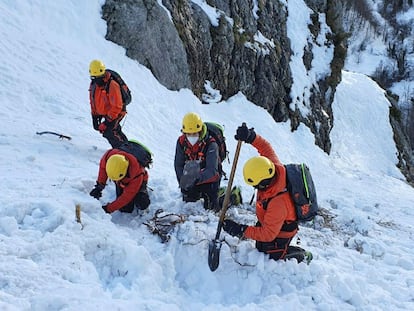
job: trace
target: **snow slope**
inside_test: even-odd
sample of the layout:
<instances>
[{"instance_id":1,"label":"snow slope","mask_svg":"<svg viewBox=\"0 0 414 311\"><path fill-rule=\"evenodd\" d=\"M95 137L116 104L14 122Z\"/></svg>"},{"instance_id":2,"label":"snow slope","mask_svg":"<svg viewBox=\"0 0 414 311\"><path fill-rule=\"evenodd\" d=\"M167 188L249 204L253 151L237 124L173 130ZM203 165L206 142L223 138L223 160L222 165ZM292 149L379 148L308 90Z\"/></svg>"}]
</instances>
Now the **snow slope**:
<instances>
[{"instance_id":1,"label":"snow slope","mask_svg":"<svg viewBox=\"0 0 414 311\"><path fill-rule=\"evenodd\" d=\"M159 84L145 67L125 57L123 49L104 39L105 23L100 17L100 1L57 0L52 3L44 1L5 0L0 3L0 53L2 57L0 83L0 169L1 173L0 246L0 310L297 310L303 308L311 310L413 310L414 306L413 220L414 190L404 182L404 178L395 166L397 160L392 131L388 121L388 103L381 89L364 75L345 72L333 105L335 119L332 133L332 151L329 156L315 146L311 132L303 126L291 134L289 124L275 124L267 112L249 102L240 94L217 104L203 105L189 90L169 91ZM232 137L240 123L245 122L270 141L283 162L306 162L313 173L323 217L318 217L314 224L301 227L299 234L302 246L315 254L310 266L303 263L270 261L255 250L253 241L240 241L224 233L219 268L212 273L207 266L207 244L215 235L218 216L203 210L200 202L184 204L181 200L173 168L175 142L179 135L182 116L189 111L199 112L204 120L215 121L225 125L232 161L236 143ZM105 214L99 206L115 197L113 184L107 185L100 203L88 195L95 182L100 156L110 147L104 138L92 129L88 100L88 64L94 58L102 59L108 67L119 71L132 89L133 97L124 126L125 134L144 143L155 153L154 166L150 171L151 205L148 214ZM250 145L243 145L235 182L242 187L245 205L229 209L229 216L247 224L255 223L254 209L248 203L253 192L243 181L241 170L243 163L257 152ZM168 243L161 243L159 237L150 233L144 224L160 208L169 213L185 215L187 221L176 226ZM46 129L72 136L72 141L60 140L55 136L35 134ZM83 228L75 220L75 204L81 204ZM226 163L224 169L230 173L231 163ZM301 5L294 9L306 11Z\"/></svg>"}]
</instances>

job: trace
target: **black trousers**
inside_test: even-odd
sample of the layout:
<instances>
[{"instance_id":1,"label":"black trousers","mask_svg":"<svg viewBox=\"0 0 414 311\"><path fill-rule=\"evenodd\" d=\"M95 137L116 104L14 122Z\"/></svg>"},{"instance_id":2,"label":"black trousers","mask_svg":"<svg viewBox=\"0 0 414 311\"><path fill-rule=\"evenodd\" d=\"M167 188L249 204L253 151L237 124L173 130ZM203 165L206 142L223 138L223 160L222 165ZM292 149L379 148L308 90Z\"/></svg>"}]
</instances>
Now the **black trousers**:
<instances>
[{"instance_id":1,"label":"black trousers","mask_svg":"<svg viewBox=\"0 0 414 311\"><path fill-rule=\"evenodd\" d=\"M216 211L220 210L220 206L218 196L218 192L220 184L220 180L213 183L209 183L198 185L194 187L187 191L181 190L183 197L183 201L188 202L196 202L202 197L204 201L203 209Z\"/></svg>"},{"instance_id":2,"label":"black trousers","mask_svg":"<svg viewBox=\"0 0 414 311\"><path fill-rule=\"evenodd\" d=\"M113 148L118 148L122 143L127 141L128 140L126 135L122 132L122 129L120 123L123 117L123 116L118 118L107 124L107 127L103 134L103 137L105 137Z\"/></svg>"},{"instance_id":3,"label":"black trousers","mask_svg":"<svg viewBox=\"0 0 414 311\"><path fill-rule=\"evenodd\" d=\"M148 208L150 204L150 199L148 193L147 184L143 183L139 191L136 195L133 200L126 205L120 209L121 212L132 213L135 207L140 210L144 210ZM123 192L123 189L117 185L116 186L116 194L118 198Z\"/></svg>"},{"instance_id":4,"label":"black trousers","mask_svg":"<svg viewBox=\"0 0 414 311\"><path fill-rule=\"evenodd\" d=\"M276 260L283 259L289 251L289 246L293 237L288 238L275 238L273 241L269 242L256 241L256 247L259 251L264 253L269 254L269 258ZM282 231L289 232L296 230L298 226L297 222L287 224L286 222L282 227ZM261 227L260 222L256 222L256 227Z\"/></svg>"},{"instance_id":5,"label":"black trousers","mask_svg":"<svg viewBox=\"0 0 414 311\"><path fill-rule=\"evenodd\" d=\"M256 241L256 247L258 251L263 252L267 254L269 254L269 258L276 260L283 259L288 252L289 245L292 239L293 238L277 238L271 242L266 242Z\"/></svg>"}]
</instances>

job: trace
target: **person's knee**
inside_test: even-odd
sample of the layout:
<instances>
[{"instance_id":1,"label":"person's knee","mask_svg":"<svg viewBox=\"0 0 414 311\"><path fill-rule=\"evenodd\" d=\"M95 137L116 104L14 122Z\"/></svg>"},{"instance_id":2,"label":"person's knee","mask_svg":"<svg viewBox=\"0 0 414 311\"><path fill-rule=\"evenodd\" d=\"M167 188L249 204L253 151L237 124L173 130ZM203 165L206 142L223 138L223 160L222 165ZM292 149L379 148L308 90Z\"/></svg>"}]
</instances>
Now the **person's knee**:
<instances>
[{"instance_id":1,"label":"person's knee","mask_svg":"<svg viewBox=\"0 0 414 311\"><path fill-rule=\"evenodd\" d=\"M143 210L144 210L148 208L150 204L150 199L147 191L146 190L141 192L139 192L135 199L135 205L138 209Z\"/></svg>"},{"instance_id":2,"label":"person's knee","mask_svg":"<svg viewBox=\"0 0 414 311\"><path fill-rule=\"evenodd\" d=\"M198 201L201 197L201 196L200 192L194 190L190 191L186 191L182 190L181 189L183 201L186 202L194 202Z\"/></svg>"}]
</instances>

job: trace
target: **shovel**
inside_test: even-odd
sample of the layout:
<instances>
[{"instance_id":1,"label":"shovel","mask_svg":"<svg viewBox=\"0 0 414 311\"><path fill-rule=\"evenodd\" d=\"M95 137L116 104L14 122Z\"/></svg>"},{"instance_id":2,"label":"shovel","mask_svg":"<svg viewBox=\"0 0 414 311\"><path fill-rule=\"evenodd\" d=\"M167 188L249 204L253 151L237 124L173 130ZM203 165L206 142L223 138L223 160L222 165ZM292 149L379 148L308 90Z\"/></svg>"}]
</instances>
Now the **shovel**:
<instances>
[{"instance_id":1,"label":"shovel","mask_svg":"<svg viewBox=\"0 0 414 311\"><path fill-rule=\"evenodd\" d=\"M215 239L209 242L208 259L208 263L209 267L212 272L216 270L219 265L219 258L222 241L220 241L220 235L224 220L226 212L229 206L229 204L233 181L240 152L242 141L239 140L237 144L236 150L230 175L228 184L226 190L221 212L220 217L218 222L217 231Z\"/></svg>"}]
</instances>

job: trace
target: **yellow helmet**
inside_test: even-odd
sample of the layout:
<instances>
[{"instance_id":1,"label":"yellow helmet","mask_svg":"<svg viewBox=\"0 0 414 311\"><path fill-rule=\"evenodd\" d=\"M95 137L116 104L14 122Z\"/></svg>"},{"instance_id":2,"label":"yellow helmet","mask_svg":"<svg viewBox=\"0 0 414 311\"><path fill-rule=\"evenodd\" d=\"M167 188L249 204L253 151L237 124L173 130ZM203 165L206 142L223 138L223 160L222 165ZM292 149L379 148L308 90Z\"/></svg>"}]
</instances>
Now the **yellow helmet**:
<instances>
[{"instance_id":1,"label":"yellow helmet","mask_svg":"<svg viewBox=\"0 0 414 311\"><path fill-rule=\"evenodd\" d=\"M89 73L91 77L99 77L104 75L106 70L105 66L103 62L99 60L92 60L89 67Z\"/></svg>"},{"instance_id":2,"label":"yellow helmet","mask_svg":"<svg viewBox=\"0 0 414 311\"><path fill-rule=\"evenodd\" d=\"M191 134L200 132L203 128L203 123L200 116L198 114L191 112L192 113L187 113L184 117L182 121L182 132L186 134Z\"/></svg>"},{"instance_id":3,"label":"yellow helmet","mask_svg":"<svg viewBox=\"0 0 414 311\"><path fill-rule=\"evenodd\" d=\"M108 176L111 180L116 181L123 179L126 175L129 164L129 163L125 156L120 154L116 154L111 156L110 156L106 164L106 172Z\"/></svg>"},{"instance_id":4,"label":"yellow helmet","mask_svg":"<svg viewBox=\"0 0 414 311\"><path fill-rule=\"evenodd\" d=\"M264 180L272 178L275 174L275 164L266 157L262 156L258 156L250 159L245 163L243 170L243 175L246 183L254 187L260 184Z\"/></svg>"}]
</instances>

